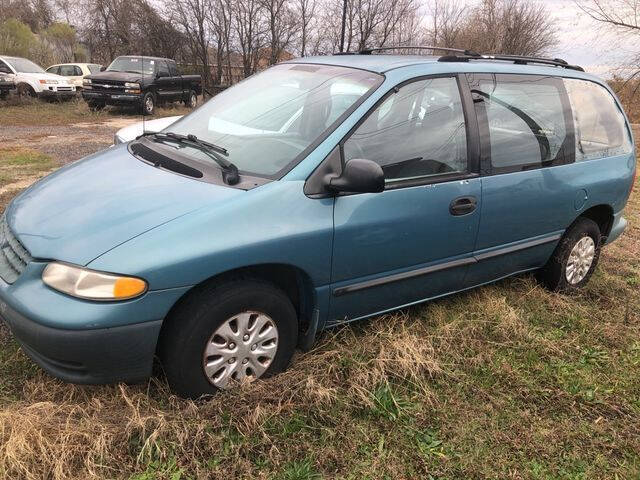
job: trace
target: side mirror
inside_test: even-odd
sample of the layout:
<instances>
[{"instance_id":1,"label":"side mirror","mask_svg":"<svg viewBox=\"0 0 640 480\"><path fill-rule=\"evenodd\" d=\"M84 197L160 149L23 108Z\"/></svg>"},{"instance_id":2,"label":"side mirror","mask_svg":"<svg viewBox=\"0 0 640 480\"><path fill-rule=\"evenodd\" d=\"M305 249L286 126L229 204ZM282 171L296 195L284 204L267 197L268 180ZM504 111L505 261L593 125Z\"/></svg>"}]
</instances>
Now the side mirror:
<instances>
[{"instance_id":1,"label":"side mirror","mask_svg":"<svg viewBox=\"0 0 640 480\"><path fill-rule=\"evenodd\" d=\"M101 66L100 68L100 72L102 72L106 71L107 66L106 68L106 66Z\"/></svg>"},{"instance_id":2,"label":"side mirror","mask_svg":"<svg viewBox=\"0 0 640 480\"><path fill-rule=\"evenodd\" d=\"M385 182L384 173L380 165L370 160L364 159L354 159L347 161L340 176L334 175L328 175L325 179L325 187L329 190L335 192L374 193L382 192L385 187Z\"/></svg>"}]
</instances>

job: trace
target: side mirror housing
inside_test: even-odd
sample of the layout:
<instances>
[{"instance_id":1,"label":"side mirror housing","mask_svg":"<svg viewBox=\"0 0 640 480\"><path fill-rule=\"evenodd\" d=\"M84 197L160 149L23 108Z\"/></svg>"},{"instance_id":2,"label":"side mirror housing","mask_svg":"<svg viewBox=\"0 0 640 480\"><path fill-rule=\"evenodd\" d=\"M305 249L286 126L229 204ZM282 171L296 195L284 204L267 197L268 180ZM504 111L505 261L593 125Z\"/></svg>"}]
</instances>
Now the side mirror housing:
<instances>
[{"instance_id":1,"label":"side mirror housing","mask_svg":"<svg viewBox=\"0 0 640 480\"><path fill-rule=\"evenodd\" d=\"M106 71L107 66L106 68L106 66L101 66L100 68L100 72L102 72Z\"/></svg>"},{"instance_id":2,"label":"side mirror housing","mask_svg":"<svg viewBox=\"0 0 640 480\"><path fill-rule=\"evenodd\" d=\"M382 192L385 187L385 182L384 173L380 165L370 160L364 159L353 159L346 162L341 175L327 175L324 182L326 189L333 192L374 193Z\"/></svg>"}]
</instances>

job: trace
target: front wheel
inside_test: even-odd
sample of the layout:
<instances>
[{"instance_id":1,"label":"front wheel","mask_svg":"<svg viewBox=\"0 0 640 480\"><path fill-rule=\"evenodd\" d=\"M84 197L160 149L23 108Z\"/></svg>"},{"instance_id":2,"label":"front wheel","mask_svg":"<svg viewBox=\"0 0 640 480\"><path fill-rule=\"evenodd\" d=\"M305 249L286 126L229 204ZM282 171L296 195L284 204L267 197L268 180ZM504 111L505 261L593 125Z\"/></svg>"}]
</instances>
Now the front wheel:
<instances>
[{"instance_id":1,"label":"front wheel","mask_svg":"<svg viewBox=\"0 0 640 480\"><path fill-rule=\"evenodd\" d=\"M97 102L93 101L89 101L88 104L89 109L94 112L100 111L101 110L105 108L105 103Z\"/></svg>"},{"instance_id":2,"label":"front wheel","mask_svg":"<svg viewBox=\"0 0 640 480\"><path fill-rule=\"evenodd\" d=\"M160 341L160 356L168 382L172 390L184 397L195 398L214 393L221 389L228 389L239 383L273 375L284 370L289 364L297 342L298 324L295 310L289 299L281 290L270 284L259 280L238 280L227 283L209 285L195 292L171 315L162 331Z\"/></svg>"},{"instance_id":3,"label":"front wheel","mask_svg":"<svg viewBox=\"0 0 640 480\"><path fill-rule=\"evenodd\" d=\"M565 233L548 262L538 273L538 279L550 290L570 293L586 285L595 270L600 255L602 236L599 226L593 220L582 217L575 221Z\"/></svg>"},{"instance_id":4,"label":"front wheel","mask_svg":"<svg viewBox=\"0 0 640 480\"><path fill-rule=\"evenodd\" d=\"M144 96L142 102L142 114L146 116L153 115L155 108L155 98L152 92L147 92Z\"/></svg>"}]
</instances>

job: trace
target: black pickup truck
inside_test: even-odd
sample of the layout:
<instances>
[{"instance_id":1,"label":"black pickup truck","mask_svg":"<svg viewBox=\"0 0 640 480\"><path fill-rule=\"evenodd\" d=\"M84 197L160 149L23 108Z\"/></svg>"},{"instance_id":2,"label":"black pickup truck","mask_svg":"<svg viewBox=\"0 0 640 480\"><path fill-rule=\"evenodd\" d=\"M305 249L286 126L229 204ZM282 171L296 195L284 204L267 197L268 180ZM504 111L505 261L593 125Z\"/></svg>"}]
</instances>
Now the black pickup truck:
<instances>
[{"instance_id":1,"label":"black pickup truck","mask_svg":"<svg viewBox=\"0 0 640 480\"><path fill-rule=\"evenodd\" d=\"M14 79L0 72L0 99L6 98L10 91L16 88Z\"/></svg>"},{"instance_id":2,"label":"black pickup truck","mask_svg":"<svg viewBox=\"0 0 640 480\"><path fill-rule=\"evenodd\" d=\"M109 66L101 72L84 77L82 95L91 109L96 110L102 109L106 105L133 105L138 107L144 115L152 115L157 104L180 101L193 108L197 105L197 96L202 93L201 77L197 75L180 75L175 61L165 58L141 56L119 56Z\"/></svg>"}]
</instances>

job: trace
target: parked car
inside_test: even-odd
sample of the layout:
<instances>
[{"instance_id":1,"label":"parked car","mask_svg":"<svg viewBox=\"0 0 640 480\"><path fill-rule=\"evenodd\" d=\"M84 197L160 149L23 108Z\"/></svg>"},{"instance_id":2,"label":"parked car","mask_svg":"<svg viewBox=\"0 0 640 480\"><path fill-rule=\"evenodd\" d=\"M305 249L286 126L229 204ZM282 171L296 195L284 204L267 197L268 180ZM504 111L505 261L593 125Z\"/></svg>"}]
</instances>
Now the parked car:
<instances>
[{"instance_id":1,"label":"parked car","mask_svg":"<svg viewBox=\"0 0 640 480\"><path fill-rule=\"evenodd\" d=\"M15 90L15 83L14 79L10 76L4 73L0 73L0 99L5 99L12 90Z\"/></svg>"},{"instance_id":2,"label":"parked car","mask_svg":"<svg viewBox=\"0 0 640 480\"><path fill-rule=\"evenodd\" d=\"M602 247L616 240L628 225L622 213L635 181L636 161L631 131L620 102L604 81L562 61L453 52L444 56L348 55L305 58L279 64L232 87L162 131L87 157L39 181L12 201L0 226L0 313L31 358L51 374L74 383L137 382L150 375L155 354L159 355L172 390L194 398L284 370L296 347L309 348L318 331L531 271L550 289L572 293L585 285L595 270Z\"/></svg>"},{"instance_id":3,"label":"parked car","mask_svg":"<svg viewBox=\"0 0 640 480\"><path fill-rule=\"evenodd\" d=\"M139 122L120 129L114 135L114 145L116 145L134 140L145 132L159 132L183 117L181 116L172 116L170 117L165 117L143 122Z\"/></svg>"},{"instance_id":4,"label":"parked car","mask_svg":"<svg viewBox=\"0 0 640 480\"><path fill-rule=\"evenodd\" d=\"M73 97L76 93L76 87L69 82L65 77L45 72L42 68L29 60L18 57L0 56L0 73L5 73L12 77L16 85L18 95L27 95L35 97L64 99Z\"/></svg>"},{"instance_id":5,"label":"parked car","mask_svg":"<svg viewBox=\"0 0 640 480\"><path fill-rule=\"evenodd\" d=\"M137 106L144 115L150 115L154 113L155 107L158 103L166 103L180 101L193 108L197 105L197 96L202 93L201 80L200 75L180 75L175 61L165 58L138 56L122 56L116 58L105 71L88 76L84 80L83 97L92 109L100 109L107 105L128 105Z\"/></svg>"},{"instance_id":6,"label":"parked car","mask_svg":"<svg viewBox=\"0 0 640 480\"><path fill-rule=\"evenodd\" d=\"M77 90L82 90L84 77L95 73L99 73L102 66L98 64L78 63L67 63L61 64L53 65L46 69L46 72L66 77L73 85L75 85Z\"/></svg>"}]
</instances>

